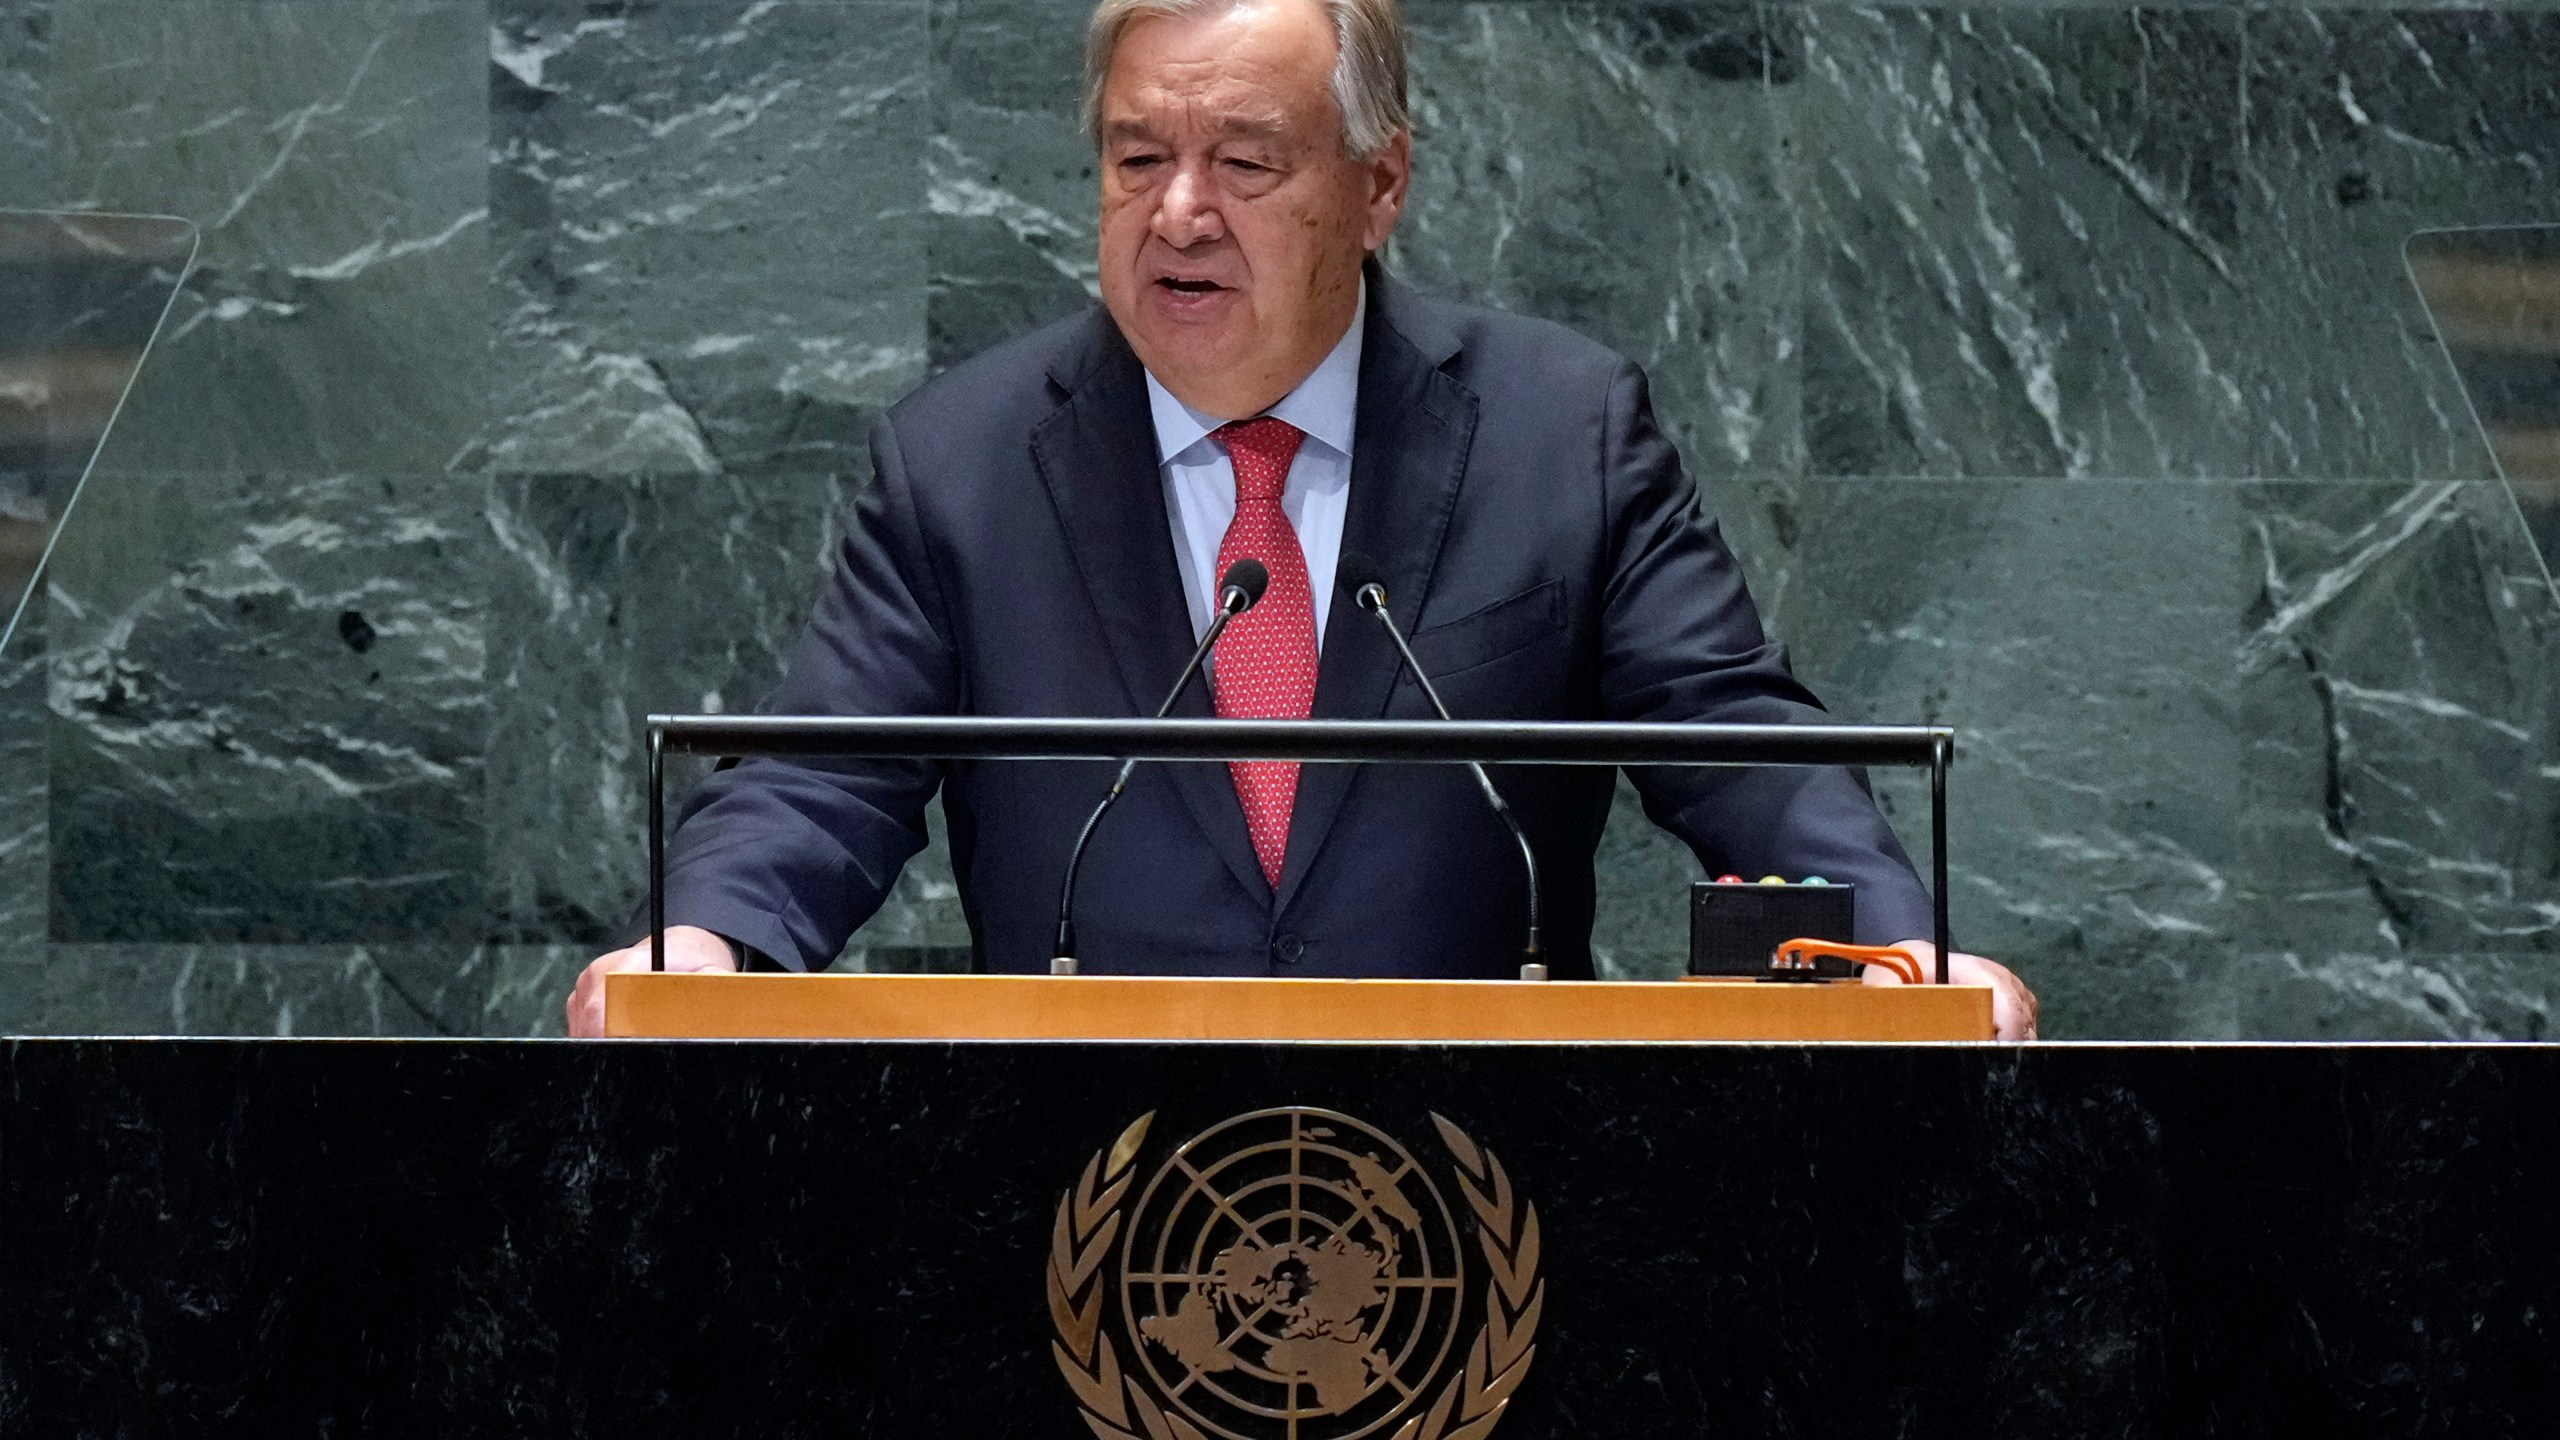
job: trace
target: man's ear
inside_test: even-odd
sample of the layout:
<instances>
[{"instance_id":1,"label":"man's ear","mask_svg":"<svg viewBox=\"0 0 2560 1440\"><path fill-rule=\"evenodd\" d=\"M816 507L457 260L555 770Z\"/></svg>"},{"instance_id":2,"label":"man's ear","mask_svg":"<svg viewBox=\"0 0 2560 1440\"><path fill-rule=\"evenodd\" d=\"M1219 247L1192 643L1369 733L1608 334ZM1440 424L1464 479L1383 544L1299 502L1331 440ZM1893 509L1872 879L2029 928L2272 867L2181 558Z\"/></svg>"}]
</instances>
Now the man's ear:
<instances>
[{"instance_id":1,"label":"man's ear","mask_svg":"<svg viewBox=\"0 0 2560 1440\"><path fill-rule=\"evenodd\" d=\"M1411 138L1409 132L1398 132L1377 154L1364 163L1371 191L1363 246L1371 253L1383 247L1399 221L1407 196L1411 174Z\"/></svg>"}]
</instances>

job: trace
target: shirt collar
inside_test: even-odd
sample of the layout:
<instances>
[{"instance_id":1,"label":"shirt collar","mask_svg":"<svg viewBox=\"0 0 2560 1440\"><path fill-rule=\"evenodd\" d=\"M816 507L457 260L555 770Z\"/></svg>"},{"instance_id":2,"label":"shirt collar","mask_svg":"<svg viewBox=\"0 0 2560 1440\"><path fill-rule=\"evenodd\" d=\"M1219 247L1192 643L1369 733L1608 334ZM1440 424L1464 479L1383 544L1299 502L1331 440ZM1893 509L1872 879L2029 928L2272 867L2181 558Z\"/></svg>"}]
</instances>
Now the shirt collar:
<instances>
[{"instance_id":1,"label":"shirt collar","mask_svg":"<svg viewBox=\"0 0 2560 1440\"><path fill-rule=\"evenodd\" d=\"M1264 414L1287 422L1346 458L1352 454L1367 294L1365 278L1348 331L1310 375ZM1185 405L1149 371L1146 380L1152 419L1164 464L1180 458L1225 422Z\"/></svg>"}]
</instances>

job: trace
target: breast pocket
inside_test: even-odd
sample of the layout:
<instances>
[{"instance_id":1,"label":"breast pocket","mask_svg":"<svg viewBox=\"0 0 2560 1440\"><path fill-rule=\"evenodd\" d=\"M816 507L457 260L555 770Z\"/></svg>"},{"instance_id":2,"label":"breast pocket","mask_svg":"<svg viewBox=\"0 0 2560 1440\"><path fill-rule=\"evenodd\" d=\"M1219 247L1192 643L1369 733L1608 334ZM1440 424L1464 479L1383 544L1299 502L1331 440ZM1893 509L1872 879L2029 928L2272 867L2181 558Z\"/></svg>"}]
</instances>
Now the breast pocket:
<instances>
[{"instance_id":1,"label":"breast pocket","mask_svg":"<svg viewBox=\"0 0 2560 1440\"><path fill-rule=\"evenodd\" d=\"M1566 623L1565 590L1562 581L1552 579L1452 620L1421 629L1410 637L1416 659L1435 682L1461 676L1526 652L1564 631Z\"/></svg>"}]
</instances>

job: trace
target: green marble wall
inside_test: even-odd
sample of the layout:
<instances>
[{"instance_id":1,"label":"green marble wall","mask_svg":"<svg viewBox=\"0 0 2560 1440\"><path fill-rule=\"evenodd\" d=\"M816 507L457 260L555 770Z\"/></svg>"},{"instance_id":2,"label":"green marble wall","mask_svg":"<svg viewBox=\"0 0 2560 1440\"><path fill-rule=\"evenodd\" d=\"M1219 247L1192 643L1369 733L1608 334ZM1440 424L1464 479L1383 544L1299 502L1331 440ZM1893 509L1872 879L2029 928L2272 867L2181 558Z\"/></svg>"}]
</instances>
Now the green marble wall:
<instances>
[{"instance_id":1,"label":"green marble wall","mask_svg":"<svg viewBox=\"0 0 2560 1440\"><path fill-rule=\"evenodd\" d=\"M2063 1036L2541 1036L2560 988L2560 769L2552 717L2560 610L2399 265L2400 242L2419 227L2560 218L2560 11L2243 6L1412 3L1420 172L1391 263L1417 282L1570 322L1633 354L1800 669L1844 716L1960 726L1953 853L1959 934L2029 974ZM202 223L206 257L69 530L32 644L0 660L0 1031L547 1034L570 976L630 910L641 857L638 715L753 705L812 595L872 417L937 367L1087 300L1094 180L1075 125L1073 0L0 0L0 205L164 209ZM1604 849L1602 955L1613 974L1676 969L1691 862L1627 806ZM946 868L929 852L846 963L943 965L965 941ZM1916 791L1885 780L1898 819L1923 818Z\"/></svg>"}]
</instances>

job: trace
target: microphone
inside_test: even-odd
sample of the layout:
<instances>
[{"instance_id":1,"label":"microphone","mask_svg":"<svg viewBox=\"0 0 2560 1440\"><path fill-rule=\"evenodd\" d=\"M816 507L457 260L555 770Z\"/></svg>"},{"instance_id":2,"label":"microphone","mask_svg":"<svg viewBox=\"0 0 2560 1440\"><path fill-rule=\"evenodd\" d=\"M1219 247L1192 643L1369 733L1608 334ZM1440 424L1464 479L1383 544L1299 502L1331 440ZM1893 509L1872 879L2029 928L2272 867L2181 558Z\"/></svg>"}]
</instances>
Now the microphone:
<instances>
[{"instance_id":1,"label":"microphone","mask_svg":"<svg viewBox=\"0 0 2560 1440\"><path fill-rule=\"evenodd\" d=\"M1337 560L1337 582L1359 608L1373 615L1393 641L1404 668L1412 674L1434 710L1444 722L1454 718L1414 655L1402 631L1390 615L1382 571L1371 557L1359 552L1343 552ZM1538 978L1543 978L1539 884L1535 853L1517 817L1493 785L1482 763L1466 762L1491 810L1511 834L1519 849L1528 886L1528 920L1524 966L1541 966Z\"/></svg>"},{"instance_id":2,"label":"microphone","mask_svg":"<svg viewBox=\"0 0 2560 1440\"><path fill-rule=\"evenodd\" d=\"M1265 563L1248 556L1234 561L1220 579L1217 611L1154 718L1165 718L1201 668L1207 656L1230 623L1258 603L1269 587L1270 575ZM1076 884L1082 858L1101 820L1127 787L1137 762L1134 757L1125 760L1108 792L1089 815L1071 851L1062 888L1051 974L1074 975L1077 960L1072 915Z\"/></svg>"}]
</instances>

